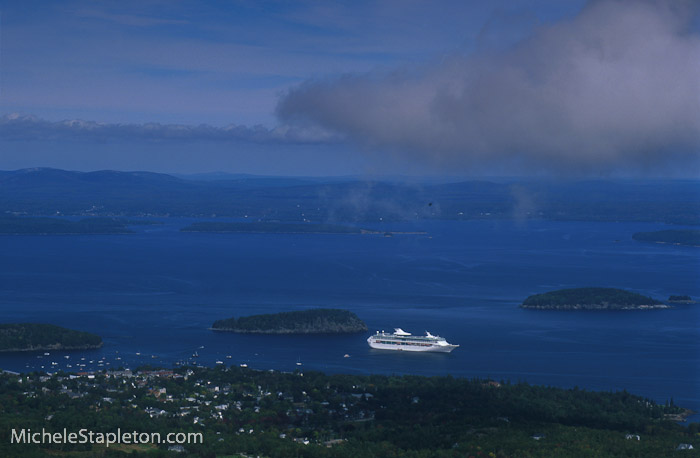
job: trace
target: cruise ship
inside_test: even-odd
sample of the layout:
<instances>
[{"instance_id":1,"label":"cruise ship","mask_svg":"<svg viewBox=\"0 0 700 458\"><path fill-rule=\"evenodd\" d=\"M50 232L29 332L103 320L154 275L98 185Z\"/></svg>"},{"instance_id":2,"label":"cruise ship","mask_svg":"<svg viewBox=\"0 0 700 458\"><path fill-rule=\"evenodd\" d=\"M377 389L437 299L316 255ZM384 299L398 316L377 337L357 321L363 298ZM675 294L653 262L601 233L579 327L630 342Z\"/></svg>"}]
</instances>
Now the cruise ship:
<instances>
[{"instance_id":1,"label":"cruise ship","mask_svg":"<svg viewBox=\"0 0 700 458\"><path fill-rule=\"evenodd\" d=\"M449 344L444 337L435 336L426 331L426 336L414 336L410 333L406 332L399 328L395 328L394 333L378 332L367 339L368 344L373 348L378 349L402 351L429 352L442 352L449 353L460 345Z\"/></svg>"}]
</instances>

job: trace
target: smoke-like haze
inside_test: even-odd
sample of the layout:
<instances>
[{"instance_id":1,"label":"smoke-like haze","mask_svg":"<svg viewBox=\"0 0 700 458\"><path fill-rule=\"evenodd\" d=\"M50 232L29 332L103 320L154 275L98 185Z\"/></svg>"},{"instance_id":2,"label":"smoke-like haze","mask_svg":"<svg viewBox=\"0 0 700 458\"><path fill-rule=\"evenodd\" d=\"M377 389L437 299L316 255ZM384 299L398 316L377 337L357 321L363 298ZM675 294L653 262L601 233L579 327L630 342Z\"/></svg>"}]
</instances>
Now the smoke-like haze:
<instances>
[{"instance_id":1,"label":"smoke-like haze","mask_svg":"<svg viewBox=\"0 0 700 458\"><path fill-rule=\"evenodd\" d=\"M700 170L700 38L697 31L698 1L606 0L589 3L574 19L551 25L541 25L526 39L504 51L451 56L410 68L396 69L393 73L352 75L308 81L288 92L278 104L278 115L284 122L312 125L340 133L362 144L413 156L449 168L504 167L509 170L529 169L599 171L685 167Z\"/></svg>"}]
</instances>

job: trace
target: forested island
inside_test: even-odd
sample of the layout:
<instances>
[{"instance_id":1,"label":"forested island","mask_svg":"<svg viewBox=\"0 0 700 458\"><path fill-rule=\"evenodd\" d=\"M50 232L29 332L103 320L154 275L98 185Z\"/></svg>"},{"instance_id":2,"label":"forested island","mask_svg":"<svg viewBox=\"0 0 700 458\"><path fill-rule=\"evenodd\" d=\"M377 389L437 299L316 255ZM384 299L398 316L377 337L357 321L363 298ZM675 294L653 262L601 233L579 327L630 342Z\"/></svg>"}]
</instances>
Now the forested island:
<instances>
[{"instance_id":1,"label":"forested island","mask_svg":"<svg viewBox=\"0 0 700 458\"><path fill-rule=\"evenodd\" d=\"M210 232L233 233L304 233L327 234L378 234L381 232L350 226L327 224L305 223L254 222L196 222L180 230L184 232Z\"/></svg>"},{"instance_id":2,"label":"forested island","mask_svg":"<svg viewBox=\"0 0 700 458\"><path fill-rule=\"evenodd\" d=\"M551 310L638 310L671 308L662 302L640 294L620 289L612 288L587 287L583 288L563 289L530 296L523 301L521 307L528 309Z\"/></svg>"},{"instance_id":3,"label":"forested island","mask_svg":"<svg viewBox=\"0 0 700 458\"><path fill-rule=\"evenodd\" d=\"M273 314L263 314L237 318L232 318L215 321L212 326L212 330L244 333L277 334L324 334L328 333L337 334L363 332L368 330L366 324L350 311L339 309L312 309L300 311L284 312Z\"/></svg>"},{"instance_id":4,"label":"forested island","mask_svg":"<svg viewBox=\"0 0 700 458\"><path fill-rule=\"evenodd\" d=\"M633 239L638 241L658 243L700 247L700 230L661 230L663 231L643 232L638 232L633 235Z\"/></svg>"},{"instance_id":5,"label":"forested island","mask_svg":"<svg viewBox=\"0 0 700 458\"><path fill-rule=\"evenodd\" d=\"M0 352L59 350L81 350L98 348L102 346L102 339L97 335L82 331L73 330L50 324L22 323L18 324L0 324Z\"/></svg>"},{"instance_id":6,"label":"forested island","mask_svg":"<svg viewBox=\"0 0 700 458\"><path fill-rule=\"evenodd\" d=\"M685 428L675 423L672 416L685 412L670 400L663 404L625 392L603 392L538 386L487 379L468 379L446 376L438 377L366 375L329 375L312 371L284 373L221 365L215 368L181 367L170 371L147 368L76 374L0 374L0 391L7 402L0 403L0 422L4 436L0 444L0 456L124 457L129 456L180 456L217 457L262 456L272 458L301 457L311 458L400 457L426 458L469 457L672 457L694 452L675 452L683 443L699 447L700 424L692 423ZM33 432L77 433L80 427L97 434L95 443L11 442L10 429L28 428ZM164 442L171 432L192 439L180 445L156 442L150 434L158 434ZM128 434L129 443L117 443L117 431ZM107 447L105 433L112 433L111 444Z\"/></svg>"},{"instance_id":7,"label":"forested island","mask_svg":"<svg viewBox=\"0 0 700 458\"><path fill-rule=\"evenodd\" d=\"M117 218L104 217L86 218L76 221L58 218L48 217L0 217L0 234L27 235L98 234L126 234L134 232L127 228L127 225L135 223L130 221Z\"/></svg>"}]
</instances>

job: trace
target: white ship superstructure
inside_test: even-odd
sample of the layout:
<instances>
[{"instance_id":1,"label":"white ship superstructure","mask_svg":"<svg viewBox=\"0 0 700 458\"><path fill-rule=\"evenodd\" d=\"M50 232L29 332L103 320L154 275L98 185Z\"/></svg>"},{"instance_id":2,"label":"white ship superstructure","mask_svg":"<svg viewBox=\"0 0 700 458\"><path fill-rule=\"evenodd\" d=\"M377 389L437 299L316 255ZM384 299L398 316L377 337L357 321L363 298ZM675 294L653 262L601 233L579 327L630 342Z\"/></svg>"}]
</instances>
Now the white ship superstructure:
<instances>
[{"instance_id":1,"label":"white ship superstructure","mask_svg":"<svg viewBox=\"0 0 700 458\"><path fill-rule=\"evenodd\" d=\"M414 336L410 333L404 331L400 328L396 328L393 333L379 332L369 337L367 341L371 348L379 349L400 351L433 352L450 352L460 345L449 344L444 337L435 336L426 331L426 336Z\"/></svg>"}]
</instances>

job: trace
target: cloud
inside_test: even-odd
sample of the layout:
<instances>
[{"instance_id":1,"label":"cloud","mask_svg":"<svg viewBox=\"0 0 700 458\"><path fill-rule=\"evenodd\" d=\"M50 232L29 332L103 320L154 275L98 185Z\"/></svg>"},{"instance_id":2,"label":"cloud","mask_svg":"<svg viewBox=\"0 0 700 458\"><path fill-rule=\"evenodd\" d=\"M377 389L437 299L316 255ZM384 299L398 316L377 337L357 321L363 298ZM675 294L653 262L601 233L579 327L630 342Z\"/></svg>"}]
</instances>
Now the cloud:
<instances>
[{"instance_id":1,"label":"cloud","mask_svg":"<svg viewBox=\"0 0 700 458\"><path fill-rule=\"evenodd\" d=\"M450 168L506 167L510 170L544 170L605 171L623 168L654 169L659 167L690 166L700 170L700 40L697 31L697 4L690 1L608 0L590 2L576 17L554 24L537 26L529 36L505 50L488 50L467 55L456 54L410 68L399 68L389 73L351 74L307 81L287 92L279 102L276 113L283 122L299 125L312 125L344 135L356 142Z\"/></svg>"},{"instance_id":2,"label":"cloud","mask_svg":"<svg viewBox=\"0 0 700 458\"><path fill-rule=\"evenodd\" d=\"M156 141L160 142L201 141L224 142L239 141L255 143L291 143L296 144L333 143L338 141L338 136L316 126L308 127L281 125L271 129L261 126L230 125L225 127L217 127L205 124L194 126L190 125L153 123L135 124L115 124L78 120L69 120L54 122L41 119L31 115L9 114L0 118L0 139L8 141L67 141L112 142L129 141L133 142Z\"/></svg>"}]
</instances>

